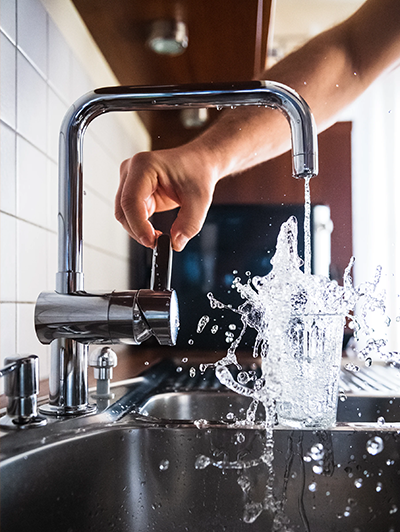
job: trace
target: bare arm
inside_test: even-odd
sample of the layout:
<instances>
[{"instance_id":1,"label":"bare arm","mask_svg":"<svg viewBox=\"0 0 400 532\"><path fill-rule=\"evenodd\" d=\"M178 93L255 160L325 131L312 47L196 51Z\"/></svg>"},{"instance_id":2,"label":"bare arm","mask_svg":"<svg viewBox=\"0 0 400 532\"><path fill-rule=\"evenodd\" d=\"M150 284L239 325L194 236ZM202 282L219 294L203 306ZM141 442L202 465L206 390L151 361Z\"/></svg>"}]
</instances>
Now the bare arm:
<instances>
[{"instance_id":1,"label":"bare arm","mask_svg":"<svg viewBox=\"0 0 400 532\"><path fill-rule=\"evenodd\" d=\"M139 154L121 164L121 182L116 201L116 216L132 236L145 245L150 246L154 244L155 232L148 219L155 212L181 206L179 214L171 229L171 235L174 248L179 251L201 228L211 202L216 183L225 176L241 171L281 154L291 146L288 124L282 114L274 110L254 107L242 107L226 114L198 138L182 147L158 152ZM343 23L319 35L264 73L263 78L283 83L293 88L304 97L311 108L320 132L332 124L337 113L355 99L383 72L394 65L400 59L400 0L367 0L355 14Z\"/></svg>"}]
</instances>

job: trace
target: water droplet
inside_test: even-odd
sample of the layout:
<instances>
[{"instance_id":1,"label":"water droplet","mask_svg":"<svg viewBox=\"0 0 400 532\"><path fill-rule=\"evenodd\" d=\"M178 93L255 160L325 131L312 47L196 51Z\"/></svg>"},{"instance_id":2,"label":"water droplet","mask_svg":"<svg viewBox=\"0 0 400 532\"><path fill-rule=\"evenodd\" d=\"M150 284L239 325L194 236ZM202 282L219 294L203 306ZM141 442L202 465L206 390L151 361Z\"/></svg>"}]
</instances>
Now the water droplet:
<instances>
[{"instance_id":1,"label":"water droplet","mask_svg":"<svg viewBox=\"0 0 400 532\"><path fill-rule=\"evenodd\" d=\"M310 448L309 455L313 460L322 460L325 454L325 450L322 444L321 443L317 443Z\"/></svg>"},{"instance_id":2,"label":"water droplet","mask_svg":"<svg viewBox=\"0 0 400 532\"><path fill-rule=\"evenodd\" d=\"M189 371L189 373L190 377L194 378L196 374L196 369L193 367L191 367Z\"/></svg>"},{"instance_id":3,"label":"water droplet","mask_svg":"<svg viewBox=\"0 0 400 532\"><path fill-rule=\"evenodd\" d=\"M312 482L308 487L309 491L314 492L317 490L317 486L316 482Z\"/></svg>"},{"instance_id":4,"label":"water droplet","mask_svg":"<svg viewBox=\"0 0 400 532\"><path fill-rule=\"evenodd\" d=\"M253 523L258 517L261 513L263 509L263 507L262 503L255 503L251 502L253 503L248 503L245 505L243 518L244 522L249 523Z\"/></svg>"},{"instance_id":5,"label":"water droplet","mask_svg":"<svg viewBox=\"0 0 400 532\"><path fill-rule=\"evenodd\" d=\"M344 367L347 371L354 372L358 372L360 370L359 366L356 365L351 363L346 363Z\"/></svg>"},{"instance_id":6,"label":"water droplet","mask_svg":"<svg viewBox=\"0 0 400 532\"><path fill-rule=\"evenodd\" d=\"M361 478L359 478L354 481L354 484L356 488L361 488L363 484L363 479Z\"/></svg>"},{"instance_id":7,"label":"water droplet","mask_svg":"<svg viewBox=\"0 0 400 532\"><path fill-rule=\"evenodd\" d=\"M188 362L188 358L187 357L183 357L185 358L182 358L182 363L187 363Z\"/></svg>"},{"instance_id":8,"label":"water droplet","mask_svg":"<svg viewBox=\"0 0 400 532\"><path fill-rule=\"evenodd\" d=\"M377 455L378 454L382 451L384 447L384 443L381 437L377 436L375 436L367 441L366 448L369 454L373 455Z\"/></svg>"},{"instance_id":9,"label":"water droplet","mask_svg":"<svg viewBox=\"0 0 400 532\"><path fill-rule=\"evenodd\" d=\"M340 401L344 402L347 398L347 397L344 391L342 390L340 390L339 393L339 397Z\"/></svg>"},{"instance_id":10,"label":"water droplet","mask_svg":"<svg viewBox=\"0 0 400 532\"><path fill-rule=\"evenodd\" d=\"M179 365L176 369L177 374L178 373L182 372L183 368L180 366Z\"/></svg>"},{"instance_id":11,"label":"water droplet","mask_svg":"<svg viewBox=\"0 0 400 532\"><path fill-rule=\"evenodd\" d=\"M319 475L323 473L323 469L324 470L322 465L314 465L312 468L312 469L314 473Z\"/></svg>"},{"instance_id":12,"label":"water droplet","mask_svg":"<svg viewBox=\"0 0 400 532\"><path fill-rule=\"evenodd\" d=\"M193 345L194 344L194 340L193 339L189 339L188 342L189 345Z\"/></svg>"},{"instance_id":13,"label":"water droplet","mask_svg":"<svg viewBox=\"0 0 400 532\"><path fill-rule=\"evenodd\" d=\"M386 461L386 465L388 466L390 466L394 465L394 460L389 459Z\"/></svg>"},{"instance_id":14,"label":"water droplet","mask_svg":"<svg viewBox=\"0 0 400 532\"><path fill-rule=\"evenodd\" d=\"M245 439L245 435L241 432L237 432L235 436L235 443L242 444L240 443L244 443Z\"/></svg>"},{"instance_id":15,"label":"water droplet","mask_svg":"<svg viewBox=\"0 0 400 532\"><path fill-rule=\"evenodd\" d=\"M208 457L204 455L200 455L196 457L196 458L194 466L197 469L204 469L210 465L211 463L211 459Z\"/></svg>"},{"instance_id":16,"label":"water droplet","mask_svg":"<svg viewBox=\"0 0 400 532\"><path fill-rule=\"evenodd\" d=\"M228 412L226 415L226 419L230 421L234 421L235 419L235 414L232 412Z\"/></svg>"},{"instance_id":17,"label":"water droplet","mask_svg":"<svg viewBox=\"0 0 400 532\"><path fill-rule=\"evenodd\" d=\"M168 469L169 467L169 461L168 459L164 459L160 462L159 467L160 471L164 471Z\"/></svg>"},{"instance_id":18,"label":"water droplet","mask_svg":"<svg viewBox=\"0 0 400 532\"><path fill-rule=\"evenodd\" d=\"M248 383L250 379L250 377L248 373L244 371L242 371L238 373L237 378L238 383L244 385Z\"/></svg>"},{"instance_id":19,"label":"water droplet","mask_svg":"<svg viewBox=\"0 0 400 532\"><path fill-rule=\"evenodd\" d=\"M193 421L193 422L197 429L207 428L209 425L208 421L205 419L198 419Z\"/></svg>"},{"instance_id":20,"label":"water droplet","mask_svg":"<svg viewBox=\"0 0 400 532\"><path fill-rule=\"evenodd\" d=\"M216 334L219 328L219 326L217 325L213 325L211 329L211 333L214 334Z\"/></svg>"},{"instance_id":21,"label":"water droplet","mask_svg":"<svg viewBox=\"0 0 400 532\"><path fill-rule=\"evenodd\" d=\"M230 324L229 323L228 328L232 331L236 330L236 328L237 328L235 324Z\"/></svg>"},{"instance_id":22,"label":"water droplet","mask_svg":"<svg viewBox=\"0 0 400 532\"><path fill-rule=\"evenodd\" d=\"M376 492L380 492L382 490L382 486L383 487L381 482L378 482L375 489L376 489Z\"/></svg>"},{"instance_id":23,"label":"water droplet","mask_svg":"<svg viewBox=\"0 0 400 532\"><path fill-rule=\"evenodd\" d=\"M208 323L210 319L211 318L207 315L203 315L199 320L197 326L196 332L199 334L202 333Z\"/></svg>"},{"instance_id":24,"label":"water droplet","mask_svg":"<svg viewBox=\"0 0 400 532\"><path fill-rule=\"evenodd\" d=\"M377 418L377 421L378 425L382 425L381 426L385 424L385 418L382 416L381 416Z\"/></svg>"},{"instance_id":25,"label":"water droplet","mask_svg":"<svg viewBox=\"0 0 400 532\"><path fill-rule=\"evenodd\" d=\"M364 360L366 361L364 362L366 367L370 367L372 364L372 358L368 357Z\"/></svg>"},{"instance_id":26,"label":"water droplet","mask_svg":"<svg viewBox=\"0 0 400 532\"><path fill-rule=\"evenodd\" d=\"M251 483L248 477L244 476L239 476L237 481L243 492L246 493L251 490Z\"/></svg>"},{"instance_id":27,"label":"water droplet","mask_svg":"<svg viewBox=\"0 0 400 532\"><path fill-rule=\"evenodd\" d=\"M393 504L389 511L389 514L392 514L397 513L398 509L396 505L394 504Z\"/></svg>"}]
</instances>

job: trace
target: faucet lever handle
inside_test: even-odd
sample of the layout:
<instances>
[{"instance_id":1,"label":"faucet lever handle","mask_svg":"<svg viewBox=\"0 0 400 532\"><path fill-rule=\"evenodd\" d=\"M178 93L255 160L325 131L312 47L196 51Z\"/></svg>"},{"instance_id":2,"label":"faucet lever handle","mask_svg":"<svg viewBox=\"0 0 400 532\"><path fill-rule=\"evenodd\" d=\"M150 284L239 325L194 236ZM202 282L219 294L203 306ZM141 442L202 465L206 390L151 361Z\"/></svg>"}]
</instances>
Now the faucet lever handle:
<instances>
[{"instance_id":1,"label":"faucet lever handle","mask_svg":"<svg viewBox=\"0 0 400 532\"><path fill-rule=\"evenodd\" d=\"M155 249L153 251L150 287L151 290L160 291L171 290L172 261L173 252L169 234L162 234L158 237Z\"/></svg>"},{"instance_id":2,"label":"faucet lever handle","mask_svg":"<svg viewBox=\"0 0 400 532\"><path fill-rule=\"evenodd\" d=\"M5 367L0 370L0 376L5 376L5 394L8 399L7 414L0 419L0 426L3 428L13 428L31 426L41 426L47 423L44 417L37 415L37 395L39 390L38 359L38 355L30 354L32 355L9 357L5 359Z\"/></svg>"}]
</instances>

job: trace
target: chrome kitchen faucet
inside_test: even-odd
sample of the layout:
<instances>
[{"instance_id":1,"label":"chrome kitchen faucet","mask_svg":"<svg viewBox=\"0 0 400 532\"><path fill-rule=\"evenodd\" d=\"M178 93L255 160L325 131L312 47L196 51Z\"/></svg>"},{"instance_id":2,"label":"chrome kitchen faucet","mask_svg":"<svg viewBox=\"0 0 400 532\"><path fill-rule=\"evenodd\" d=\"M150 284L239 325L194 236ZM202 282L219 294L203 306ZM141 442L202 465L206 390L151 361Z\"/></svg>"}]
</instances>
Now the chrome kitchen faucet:
<instances>
[{"instance_id":1,"label":"chrome kitchen faucet","mask_svg":"<svg viewBox=\"0 0 400 532\"><path fill-rule=\"evenodd\" d=\"M44 413L58 415L76 415L91 412L94 407L88 403L87 365L89 343L111 344L123 342L139 344L154 334L160 344L175 345L179 324L177 298L165 274L163 282L153 281L151 289L102 294L89 294L84 291L82 226L83 222L83 174L82 157L84 132L92 120L101 114L113 111L127 111L215 107L219 108L243 105L264 106L280 109L286 117L291 128L293 172L294 177L304 178L318 174L316 128L308 105L295 91L279 83L267 81L253 81L244 83L140 87L112 87L98 89L83 96L69 108L61 126L59 150L59 219L58 269L55 292L40 293L35 310L35 322L38 338L43 343L52 343L50 385L50 403L40 410ZM169 237L163 235L154 254L153 272L168 270L171 256Z\"/></svg>"}]
</instances>

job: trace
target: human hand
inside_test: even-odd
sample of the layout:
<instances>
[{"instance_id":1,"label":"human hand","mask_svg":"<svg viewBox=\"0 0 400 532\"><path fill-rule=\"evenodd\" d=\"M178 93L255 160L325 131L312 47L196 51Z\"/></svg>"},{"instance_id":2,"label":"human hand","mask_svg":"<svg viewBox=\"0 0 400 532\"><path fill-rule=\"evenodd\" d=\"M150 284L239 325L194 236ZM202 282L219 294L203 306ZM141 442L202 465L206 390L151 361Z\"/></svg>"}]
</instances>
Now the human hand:
<instances>
[{"instance_id":1,"label":"human hand","mask_svg":"<svg viewBox=\"0 0 400 532\"><path fill-rule=\"evenodd\" d=\"M144 246L154 248L156 237L159 232L149 221L153 213L180 207L178 215L171 228L171 241L174 250L181 251L189 240L197 234L202 227L212 200L215 185L218 179L216 168L209 162L210 158L204 153L189 145L173 149L151 152L142 152L123 162L120 169L120 183L115 202L115 215L117 219L132 237Z\"/></svg>"}]
</instances>

